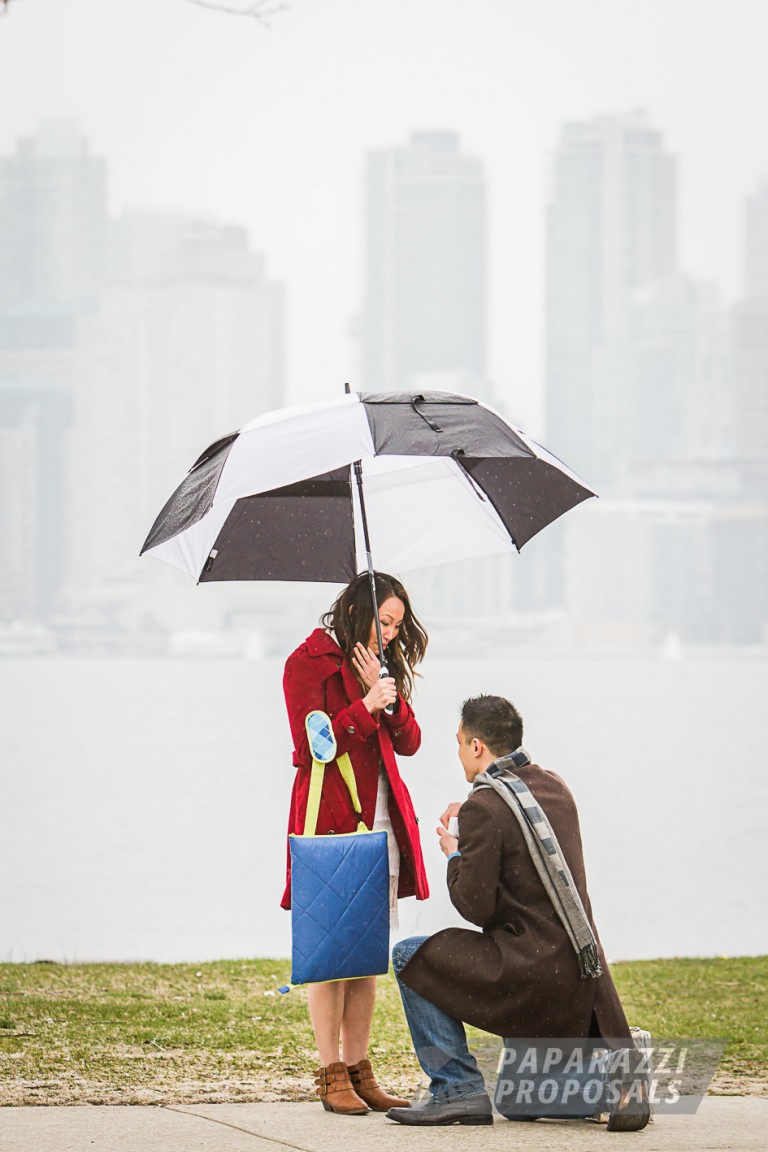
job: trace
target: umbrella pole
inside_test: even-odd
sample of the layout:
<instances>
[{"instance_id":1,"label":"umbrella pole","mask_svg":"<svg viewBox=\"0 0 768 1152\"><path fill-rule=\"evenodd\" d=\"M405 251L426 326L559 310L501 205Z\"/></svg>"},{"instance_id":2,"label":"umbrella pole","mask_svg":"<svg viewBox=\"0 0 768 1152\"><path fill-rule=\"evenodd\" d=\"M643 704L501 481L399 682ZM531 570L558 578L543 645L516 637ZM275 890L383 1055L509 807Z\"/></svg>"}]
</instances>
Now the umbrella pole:
<instances>
[{"instance_id":1,"label":"umbrella pole","mask_svg":"<svg viewBox=\"0 0 768 1152\"><path fill-rule=\"evenodd\" d=\"M353 463L359 497L368 572L371 591L373 612L381 667L380 679L389 673L384 663L384 649L378 610L375 581L363 488L362 461L358 460ZM345 382L345 394L351 394L350 384Z\"/></svg>"},{"instance_id":2,"label":"umbrella pole","mask_svg":"<svg viewBox=\"0 0 768 1152\"><path fill-rule=\"evenodd\" d=\"M381 669L380 674L380 679L389 675L385 660L384 648L378 609L375 581L366 510L363 489L362 461L358 460L354 462L354 470L359 495L363 534L369 580L371 591L373 610L373 615L376 632ZM390 715L394 710L393 706L389 706L385 711Z\"/></svg>"},{"instance_id":3,"label":"umbrella pole","mask_svg":"<svg viewBox=\"0 0 768 1152\"><path fill-rule=\"evenodd\" d=\"M361 459L353 462L359 497L364 541L373 608L373 613L380 659L382 666L382 676L387 674L384 668L384 650L379 617L374 574L366 510L364 497Z\"/></svg>"}]
</instances>

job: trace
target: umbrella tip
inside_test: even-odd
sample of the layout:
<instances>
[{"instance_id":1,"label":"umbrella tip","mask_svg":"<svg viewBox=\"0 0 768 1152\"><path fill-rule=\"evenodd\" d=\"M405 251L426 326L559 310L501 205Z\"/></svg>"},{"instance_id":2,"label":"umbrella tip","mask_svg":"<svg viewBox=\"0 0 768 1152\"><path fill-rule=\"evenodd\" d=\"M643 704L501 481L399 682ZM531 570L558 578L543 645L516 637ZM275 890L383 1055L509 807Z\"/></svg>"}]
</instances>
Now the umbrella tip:
<instances>
[{"instance_id":1,"label":"umbrella tip","mask_svg":"<svg viewBox=\"0 0 768 1152\"><path fill-rule=\"evenodd\" d=\"M345 394L350 394L351 390L349 382L345 382L344 389L345 387Z\"/></svg>"}]
</instances>

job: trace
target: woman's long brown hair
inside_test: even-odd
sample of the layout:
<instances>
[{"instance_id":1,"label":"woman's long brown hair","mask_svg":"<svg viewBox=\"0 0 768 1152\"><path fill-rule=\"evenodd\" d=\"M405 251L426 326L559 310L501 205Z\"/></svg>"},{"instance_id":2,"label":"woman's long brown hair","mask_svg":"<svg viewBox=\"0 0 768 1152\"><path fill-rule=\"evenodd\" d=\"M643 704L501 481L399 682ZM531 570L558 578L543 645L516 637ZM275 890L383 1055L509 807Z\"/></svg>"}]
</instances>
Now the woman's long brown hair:
<instances>
[{"instance_id":1,"label":"woman's long brown hair","mask_svg":"<svg viewBox=\"0 0 768 1152\"><path fill-rule=\"evenodd\" d=\"M378 572L374 574L377 608L392 595L401 600L404 606L403 622L396 638L385 649L385 661L390 674L394 679L398 693L407 701L411 699L416 665L423 659L428 643L428 635L414 613L407 593L401 582L391 575ZM350 660L357 642L368 645L374 620L369 574L365 572L354 578L321 619L322 624L333 631L344 654Z\"/></svg>"}]
</instances>

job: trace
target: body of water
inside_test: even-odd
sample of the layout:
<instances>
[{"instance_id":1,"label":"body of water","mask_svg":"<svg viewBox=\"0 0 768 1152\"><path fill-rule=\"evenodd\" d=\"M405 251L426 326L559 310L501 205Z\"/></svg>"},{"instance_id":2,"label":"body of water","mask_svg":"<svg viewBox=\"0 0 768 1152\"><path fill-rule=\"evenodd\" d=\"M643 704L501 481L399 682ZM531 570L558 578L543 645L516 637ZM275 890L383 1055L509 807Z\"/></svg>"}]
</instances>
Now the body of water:
<instances>
[{"instance_id":1,"label":"body of water","mask_svg":"<svg viewBox=\"0 0 768 1152\"><path fill-rule=\"evenodd\" d=\"M289 955L291 917L278 907L284 883L286 817L292 781L291 746L281 693L282 665L276 661L49 658L0 660L3 723L0 789L0 960L200 960L223 957ZM401 901L401 937L460 923L445 894L445 864L433 830L446 804L468 792L456 754L455 732L461 699L484 690L510 696L525 717L525 744L535 761L565 777L579 804L592 903L607 954L611 959L768 953L764 841L768 793L764 731L768 664L758 660L547 660L489 654L481 659L428 658L415 705L425 736L418 756L400 761L419 815L432 894L429 902Z\"/></svg>"}]
</instances>

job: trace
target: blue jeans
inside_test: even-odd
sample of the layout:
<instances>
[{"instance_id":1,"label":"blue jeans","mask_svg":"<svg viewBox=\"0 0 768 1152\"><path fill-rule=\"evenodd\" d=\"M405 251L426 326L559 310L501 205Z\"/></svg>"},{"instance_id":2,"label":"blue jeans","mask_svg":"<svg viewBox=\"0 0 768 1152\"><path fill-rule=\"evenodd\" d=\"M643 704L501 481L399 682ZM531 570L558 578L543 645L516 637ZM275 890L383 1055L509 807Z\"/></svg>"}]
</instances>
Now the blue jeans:
<instances>
[{"instance_id":1,"label":"blue jeans","mask_svg":"<svg viewBox=\"0 0 768 1152\"><path fill-rule=\"evenodd\" d=\"M399 941L393 948L393 968L396 975L406 1017L417 1057L424 1072L430 1079L430 1092L436 1100L442 1101L486 1095L485 1082L475 1059L469 1051L463 1023L447 1014L400 981L400 974L407 963L428 937L421 936Z\"/></svg>"}]
</instances>

